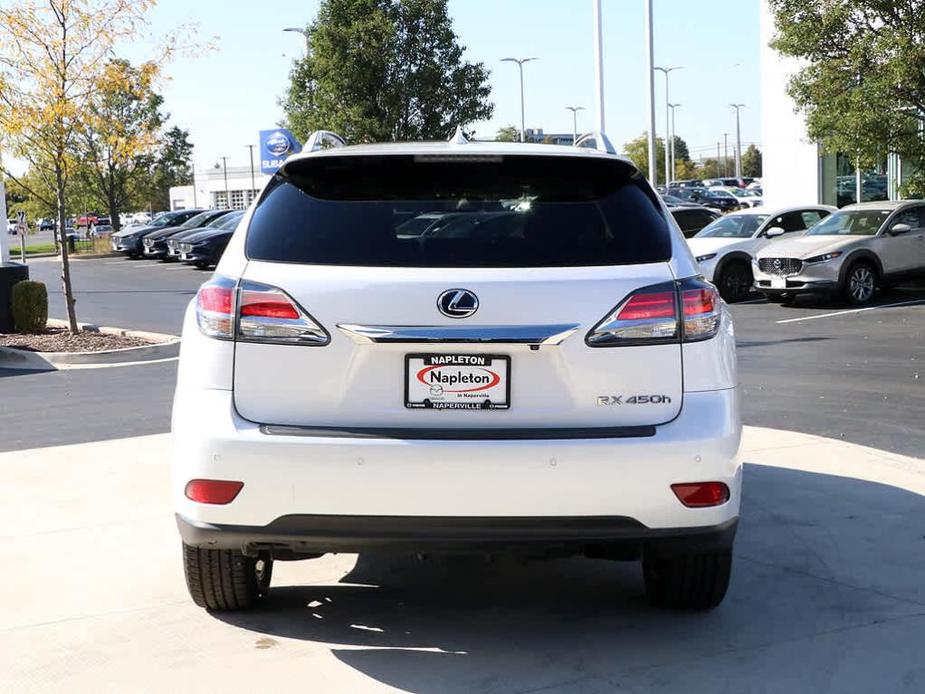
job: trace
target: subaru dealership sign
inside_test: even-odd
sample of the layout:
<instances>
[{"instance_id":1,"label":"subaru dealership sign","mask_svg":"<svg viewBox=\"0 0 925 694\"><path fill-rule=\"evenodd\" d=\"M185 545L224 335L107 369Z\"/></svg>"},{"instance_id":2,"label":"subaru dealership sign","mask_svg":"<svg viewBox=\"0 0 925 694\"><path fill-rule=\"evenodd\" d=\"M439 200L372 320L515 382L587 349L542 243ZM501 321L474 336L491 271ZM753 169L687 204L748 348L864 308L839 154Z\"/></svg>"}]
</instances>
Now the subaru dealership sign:
<instances>
[{"instance_id":1,"label":"subaru dealership sign","mask_svg":"<svg viewBox=\"0 0 925 694\"><path fill-rule=\"evenodd\" d=\"M260 168L263 173L274 174L290 154L301 152L301 145L291 132L283 128L278 128L271 130L262 130L259 135L260 143Z\"/></svg>"}]
</instances>

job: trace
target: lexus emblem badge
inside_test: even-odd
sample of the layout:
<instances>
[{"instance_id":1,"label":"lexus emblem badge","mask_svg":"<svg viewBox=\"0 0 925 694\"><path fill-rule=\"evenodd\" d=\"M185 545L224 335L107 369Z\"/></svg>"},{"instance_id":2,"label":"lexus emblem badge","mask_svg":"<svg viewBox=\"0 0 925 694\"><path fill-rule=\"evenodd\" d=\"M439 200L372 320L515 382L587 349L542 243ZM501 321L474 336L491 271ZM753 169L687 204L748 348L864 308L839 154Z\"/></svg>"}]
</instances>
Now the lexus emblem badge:
<instances>
[{"instance_id":1,"label":"lexus emblem badge","mask_svg":"<svg viewBox=\"0 0 925 694\"><path fill-rule=\"evenodd\" d=\"M470 290L458 288L446 290L439 295L437 299L437 307L441 314L448 317L458 319L466 318L472 315L478 310L479 304L477 296Z\"/></svg>"}]
</instances>

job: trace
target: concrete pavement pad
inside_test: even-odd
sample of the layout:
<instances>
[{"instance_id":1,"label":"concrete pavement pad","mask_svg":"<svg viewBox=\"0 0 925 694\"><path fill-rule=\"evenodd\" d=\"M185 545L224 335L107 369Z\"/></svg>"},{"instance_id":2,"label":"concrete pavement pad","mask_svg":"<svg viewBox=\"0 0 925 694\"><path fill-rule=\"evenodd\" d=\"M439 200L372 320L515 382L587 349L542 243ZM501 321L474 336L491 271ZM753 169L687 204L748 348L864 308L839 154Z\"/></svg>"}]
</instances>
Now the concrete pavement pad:
<instances>
[{"instance_id":1,"label":"concrete pavement pad","mask_svg":"<svg viewBox=\"0 0 925 694\"><path fill-rule=\"evenodd\" d=\"M276 563L272 594L257 612L213 616L193 606L186 594L168 487L169 438L161 435L0 454L0 556L6 569L0 585L0 692L493 692L920 692L925 690L925 661L920 657L925 627L925 461L802 434L749 427L744 440L745 496L732 585L724 605L710 613L671 613L646 607L638 564L573 559L525 563L457 558L417 562L410 559L339 555L306 562Z\"/></svg>"}]
</instances>

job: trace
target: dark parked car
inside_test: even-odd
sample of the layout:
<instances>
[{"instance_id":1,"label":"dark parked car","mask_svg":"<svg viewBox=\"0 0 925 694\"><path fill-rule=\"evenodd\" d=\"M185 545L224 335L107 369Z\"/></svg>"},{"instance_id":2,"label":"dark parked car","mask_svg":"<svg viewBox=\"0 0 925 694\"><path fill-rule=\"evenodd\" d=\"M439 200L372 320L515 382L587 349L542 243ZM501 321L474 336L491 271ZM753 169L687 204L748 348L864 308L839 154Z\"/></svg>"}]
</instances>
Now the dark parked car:
<instances>
[{"instance_id":1,"label":"dark parked car","mask_svg":"<svg viewBox=\"0 0 925 694\"><path fill-rule=\"evenodd\" d=\"M197 229L192 229L178 233L167 239L167 248L168 246L167 258L173 260L181 259L181 245L192 236L198 236L204 232L216 230L223 230L234 231L244 214L245 210L235 210L214 220L203 228Z\"/></svg>"},{"instance_id":2,"label":"dark parked car","mask_svg":"<svg viewBox=\"0 0 925 694\"><path fill-rule=\"evenodd\" d=\"M718 191L700 188L672 188L667 192L671 195L682 199L691 204L695 204L719 210L723 212L727 212L740 209L741 204L737 198L729 193L724 191Z\"/></svg>"},{"instance_id":3,"label":"dark parked car","mask_svg":"<svg viewBox=\"0 0 925 694\"><path fill-rule=\"evenodd\" d=\"M148 258L159 258L163 260L168 260L167 253L167 240L173 236L187 231L203 229L219 218L229 214L232 210L226 209L222 210L207 210L189 219L179 226L156 230L145 234L142 241L144 256Z\"/></svg>"},{"instance_id":4,"label":"dark parked car","mask_svg":"<svg viewBox=\"0 0 925 694\"><path fill-rule=\"evenodd\" d=\"M138 258L143 254L142 238L147 234L161 229L177 227L196 215L202 213L203 209L193 209L191 210L181 210L163 213L146 226L130 228L112 235L111 240L112 250L122 252L132 258Z\"/></svg>"},{"instance_id":5,"label":"dark parked car","mask_svg":"<svg viewBox=\"0 0 925 694\"><path fill-rule=\"evenodd\" d=\"M218 263L234 232L234 228L229 229L210 229L204 230L186 239L180 243L180 260L193 265L201 270Z\"/></svg>"},{"instance_id":6,"label":"dark parked car","mask_svg":"<svg viewBox=\"0 0 925 694\"><path fill-rule=\"evenodd\" d=\"M685 238L689 238L695 235L701 230L714 221L722 216L720 213L702 206L692 205L687 205L683 206L674 206L670 208L671 213L681 230Z\"/></svg>"}]
</instances>

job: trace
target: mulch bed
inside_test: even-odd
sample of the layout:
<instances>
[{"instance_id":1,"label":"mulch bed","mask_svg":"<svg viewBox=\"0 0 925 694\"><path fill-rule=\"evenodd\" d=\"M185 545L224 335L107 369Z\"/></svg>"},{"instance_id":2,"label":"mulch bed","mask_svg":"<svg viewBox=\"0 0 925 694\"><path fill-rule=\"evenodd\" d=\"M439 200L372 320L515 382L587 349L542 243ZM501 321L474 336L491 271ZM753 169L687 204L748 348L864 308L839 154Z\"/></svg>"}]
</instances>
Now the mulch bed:
<instances>
[{"instance_id":1,"label":"mulch bed","mask_svg":"<svg viewBox=\"0 0 925 694\"><path fill-rule=\"evenodd\" d=\"M143 346L153 344L148 340L139 338L105 334L97 332L80 332L72 335L68 330L59 328L50 328L41 333L19 334L0 334L0 346L13 348L36 352L93 352Z\"/></svg>"}]
</instances>

